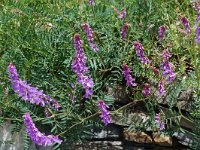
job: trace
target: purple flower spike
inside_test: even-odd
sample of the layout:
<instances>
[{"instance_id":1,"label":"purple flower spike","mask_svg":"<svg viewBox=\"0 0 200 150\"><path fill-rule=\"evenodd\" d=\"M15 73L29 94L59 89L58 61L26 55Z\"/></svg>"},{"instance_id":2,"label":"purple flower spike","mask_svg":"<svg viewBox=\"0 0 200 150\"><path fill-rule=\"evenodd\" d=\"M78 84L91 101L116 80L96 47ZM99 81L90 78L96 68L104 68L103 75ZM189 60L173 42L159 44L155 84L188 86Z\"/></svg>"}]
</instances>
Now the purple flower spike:
<instances>
[{"instance_id":1,"label":"purple flower spike","mask_svg":"<svg viewBox=\"0 0 200 150\"><path fill-rule=\"evenodd\" d=\"M111 117L109 111L107 109L109 108L105 103L103 100L99 100L98 102L98 106L101 112L100 119L101 117L102 123L103 121L106 127L110 122L111 124Z\"/></svg>"},{"instance_id":2,"label":"purple flower spike","mask_svg":"<svg viewBox=\"0 0 200 150\"><path fill-rule=\"evenodd\" d=\"M158 31L159 35L159 39L162 40L164 39L165 35L165 33L166 29L164 25L163 25L161 26L160 26Z\"/></svg>"},{"instance_id":3,"label":"purple flower spike","mask_svg":"<svg viewBox=\"0 0 200 150\"><path fill-rule=\"evenodd\" d=\"M28 112L23 116L25 125L27 130L27 132L32 141L38 145L45 146L50 146L54 144L54 143L58 143L61 144L62 142L63 141L59 139L58 136L50 135L47 136L43 133L42 133L38 130L33 122L31 117L29 113Z\"/></svg>"},{"instance_id":4,"label":"purple flower spike","mask_svg":"<svg viewBox=\"0 0 200 150\"><path fill-rule=\"evenodd\" d=\"M168 76L167 81L171 82L176 78L176 74L173 72L172 67L173 66L169 61L169 57L170 59L171 55L168 50L167 48L166 50L164 50L162 54L163 60L161 64L161 68L163 72L162 71L162 75L163 77L167 76L167 78Z\"/></svg>"},{"instance_id":5,"label":"purple flower spike","mask_svg":"<svg viewBox=\"0 0 200 150\"><path fill-rule=\"evenodd\" d=\"M96 52L100 49L97 48L97 45L94 43L93 32L89 25L90 24L85 23L81 25L83 26L82 27L84 30L86 32L88 41L91 48L92 49Z\"/></svg>"},{"instance_id":6,"label":"purple flower spike","mask_svg":"<svg viewBox=\"0 0 200 150\"><path fill-rule=\"evenodd\" d=\"M190 33L190 26L188 21L186 17L182 17L181 20L182 25L183 24L185 28L185 32L186 34Z\"/></svg>"},{"instance_id":7,"label":"purple flower spike","mask_svg":"<svg viewBox=\"0 0 200 150\"><path fill-rule=\"evenodd\" d=\"M162 96L166 93L164 86L164 82L163 81L159 81L158 86L159 91L159 95Z\"/></svg>"},{"instance_id":8,"label":"purple flower spike","mask_svg":"<svg viewBox=\"0 0 200 150\"><path fill-rule=\"evenodd\" d=\"M126 15L126 8L124 8L120 14L119 12L119 18L123 20L124 20L124 19Z\"/></svg>"},{"instance_id":9,"label":"purple flower spike","mask_svg":"<svg viewBox=\"0 0 200 150\"><path fill-rule=\"evenodd\" d=\"M74 46L76 50L76 52L74 60L72 64L72 68L73 70L76 74L78 78L78 83L82 85L85 90L85 94L84 96L85 98L89 98L93 93L93 91L91 89L94 85L92 78L90 78L84 74L90 71L89 70L86 66L86 57L84 55L82 47L82 42L80 38L80 35L76 34L75 33L74 40Z\"/></svg>"},{"instance_id":10,"label":"purple flower spike","mask_svg":"<svg viewBox=\"0 0 200 150\"><path fill-rule=\"evenodd\" d=\"M15 93L17 93L19 97L21 97L24 101L28 101L33 104L39 105L43 107L46 105L50 106L52 103L54 107L57 111L60 106L56 100L54 100L53 102L51 97L44 94L42 90L40 90L36 87L33 87L30 85L25 81L19 79L17 71L15 66L11 63L10 63L8 67L9 76L11 80L12 83L12 87ZM54 105L55 104L57 105Z\"/></svg>"},{"instance_id":11,"label":"purple flower spike","mask_svg":"<svg viewBox=\"0 0 200 150\"><path fill-rule=\"evenodd\" d=\"M10 63L8 67L8 72L10 73L9 78L13 80L11 81L18 81L19 79L19 75L18 75L16 67L11 63Z\"/></svg>"},{"instance_id":12,"label":"purple flower spike","mask_svg":"<svg viewBox=\"0 0 200 150\"><path fill-rule=\"evenodd\" d=\"M160 130L164 130L165 129L165 125L164 122L161 121L161 113L160 112L156 114L155 119L155 123L159 125Z\"/></svg>"},{"instance_id":13,"label":"purple flower spike","mask_svg":"<svg viewBox=\"0 0 200 150\"><path fill-rule=\"evenodd\" d=\"M194 28L196 29L198 26L198 24L200 20L200 12L195 20Z\"/></svg>"},{"instance_id":14,"label":"purple flower spike","mask_svg":"<svg viewBox=\"0 0 200 150\"><path fill-rule=\"evenodd\" d=\"M91 5L95 6L93 5L95 5L95 1L93 0L88 0L88 4Z\"/></svg>"},{"instance_id":15,"label":"purple flower spike","mask_svg":"<svg viewBox=\"0 0 200 150\"><path fill-rule=\"evenodd\" d=\"M171 55L168 50L169 49L165 49L164 51L163 49L162 56L165 61L170 60L168 59L172 56Z\"/></svg>"},{"instance_id":16,"label":"purple flower spike","mask_svg":"<svg viewBox=\"0 0 200 150\"><path fill-rule=\"evenodd\" d=\"M124 24L121 31L121 35L123 42L126 38L127 32L129 27L128 24L124 23Z\"/></svg>"},{"instance_id":17,"label":"purple flower spike","mask_svg":"<svg viewBox=\"0 0 200 150\"><path fill-rule=\"evenodd\" d=\"M149 84L145 83L144 88L142 92L145 97L148 97L150 94L150 89Z\"/></svg>"},{"instance_id":18,"label":"purple flower spike","mask_svg":"<svg viewBox=\"0 0 200 150\"><path fill-rule=\"evenodd\" d=\"M122 74L123 74L126 81L127 86L137 86L137 85L135 82L134 84L135 78L134 79L131 75L131 71L127 64L125 64L124 63L123 68Z\"/></svg>"},{"instance_id":19,"label":"purple flower spike","mask_svg":"<svg viewBox=\"0 0 200 150\"><path fill-rule=\"evenodd\" d=\"M197 27L196 30L196 35L195 40L199 45L200 41L200 27Z\"/></svg>"},{"instance_id":20,"label":"purple flower spike","mask_svg":"<svg viewBox=\"0 0 200 150\"><path fill-rule=\"evenodd\" d=\"M81 74L78 76L78 83L81 84L82 84L82 85L85 90L84 98L85 97L86 98L90 98L90 97L93 93L94 92L90 89L94 86L94 83L91 77L90 79L88 76L83 76L85 75Z\"/></svg>"},{"instance_id":21,"label":"purple flower spike","mask_svg":"<svg viewBox=\"0 0 200 150\"><path fill-rule=\"evenodd\" d=\"M199 15L200 13L200 2L197 2L197 1L193 3L193 7L198 13Z\"/></svg>"},{"instance_id":22,"label":"purple flower spike","mask_svg":"<svg viewBox=\"0 0 200 150\"><path fill-rule=\"evenodd\" d=\"M137 42L133 42L134 48L135 46L137 56L139 60L140 60L142 64L150 64L150 60L145 56L144 52L144 48L141 43L140 43L136 41Z\"/></svg>"},{"instance_id":23,"label":"purple flower spike","mask_svg":"<svg viewBox=\"0 0 200 150\"><path fill-rule=\"evenodd\" d=\"M82 45L82 39L81 41L80 36L79 34L75 34L74 39L74 47L76 51L74 59L72 65L72 67L73 71L77 74L86 73L90 70L86 67L86 57L83 52Z\"/></svg>"}]
</instances>

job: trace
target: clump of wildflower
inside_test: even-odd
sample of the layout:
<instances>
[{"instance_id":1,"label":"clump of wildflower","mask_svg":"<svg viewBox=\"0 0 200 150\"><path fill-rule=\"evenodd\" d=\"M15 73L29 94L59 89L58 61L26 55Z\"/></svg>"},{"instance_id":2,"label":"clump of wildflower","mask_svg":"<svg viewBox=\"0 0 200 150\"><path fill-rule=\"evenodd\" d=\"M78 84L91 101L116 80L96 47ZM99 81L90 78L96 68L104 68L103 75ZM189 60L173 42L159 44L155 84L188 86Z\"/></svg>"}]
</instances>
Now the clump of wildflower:
<instances>
[{"instance_id":1,"label":"clump of wildflower","mask_svg":"<svg viewBox=\"0 0 200 150\"><path fill-rule=\"evenodd\" d=\"M125 64L121 67L123 67L122 75L123 74L126 81L127 86L137 86L137 85L135 82L134 84L135 78L134 79L131 75L131 71L127 64Z\"/></svg>"},{"instance_id":2,"label":"clump of wildflower","mask_svg":"<svg viewBox=\"0 0 200 150\"><path fill-rule=\"evenodd\" d=\"M150 88L148 83L145 83L144 88L142 92L145 97L148 97L150 94Z\"/></svg>"},{"instance_id":3,"label":"clump of wildflower","mask_svg":"<svg viewBox=\"0 0 200 150\"><path fill-rule=\"evenodd\" d=\"M33 87L25 81L19 79L19 75L18 75L16 67L11 63L10 63L8 67L9 76L11 80L12 84L12 87L15 93L17 93L19 97L21 97L24 101L28 101L33 104L39 105L43 107L46 105L50 106L52 104L56 110L59 110L57 109L61 107L60 106L57 101L53 99L49 96L44 94L42 90L40 90L36 87Z\"/></svg>"},{"instance_id":4,"label":"clump of wildflower","mask_svg":"<svg viewBox=\"0 0 200 150\"><path fill-rule=\"evenodd\" d=\"M183 24L185 28L185 32L186 34L190 33L190 27L189 22L186 17L182 17L181 20L182 25Z\"/></svg>"},{"instance_id":5,"label":"clump of wildflower","mask_svg":"<svg viewBox=\"0 0 200 150\"><path fill-rule=\"evenodd\" d=\"M85 23L81 25L83 26L82 27L84 30L86 32L88 41L91 48L92 49L96 52L99 50L96 44L94 43L93 32L89 25L90 24Z\"/></svg>"},{"instance_id":6,"label":"clump of wildflower","mask_svg":"<svg viewBox=\"0 0 200 150\"><path fill-rule=\"evenodd\" d=\"M111 123L111 117L109 111L107 109L109 108L108 105L107 106L103 100L99 100L98 102L98 106L101 112L100 119L101 117L102 123L103 121L106 127L109 123Z\"/></svg>"},{"instance_id":7,"label":"clump of wildflower","mask_svg":"<svg viewBox=\"0 0 200 150\"><path fill-rule=\"evenodd\" d=\"M140 43L136 41L137 42L133 42L134 48L135 46L137 56L139 60L140 60L142 64L150 64L150 60L145 56L144 52L144 48L141 43Z\"/></svg>"},{"instance_id":8,"label":"clump of wildflower","mask_svg":"<svg viewBox=\"0 0 200 150\"><path fill-rule=\"evenodd\" d=\"M164 83L161 79L161 81L159 81L158 86L159 91L159 95L162 96L166 93L164 85Z\"/></svg>"},{"instance_id":9,"label":"clump of wildflower","mask_svg":"<svg viewBox=\"0 0 200 150\"><path fill-rule=\"evenodd\" d=\"M80 36L79 34L75 34L74 39L74 46L76 51L74 61L73 59L72 68L73 70L76 74L78 78L78 83L82 85L85 90L84 98L85 96L85 98L89 98L93 93L93 91L91 89L94 85L92 78L90 78L84 74L89 72L89 70L86 65L86 58L83 52L82 46L82 42L80 38Z\"/></svg>"},{"instance_id":10,"label":"clump of wildflower","mask_svg":"<svg viewBox=\"0 0 200 150\"><path fill-rule=\"evenodd\" d=\"M198 43L200 43L200 27L197 27L196 30L196 34L195 41Z\"/></svg>"},{"instance_id":11,"label":"clump of wildflower","mask_svg":"<svg viewBox=\"0 0 200 150\"><path fill-rule=\"evenodd\" d=\"M62 142L63 141L59 139L58 136L50 135L47 136L43 133L42 133L38 130L33 122L31 117L29 113L27 111L23 117L27 132L32 141L38 145L45 146L50 146L55 143L57 143L61 144Z\"/></svg>"},{"instance_id":12,"label":"clump of wildflower","mask_svg":"<svg viewBox=\"0 0 200 150\"><path fill-rule=\"evenodd\" d=\"M162 75L163 77L168 76L167 81L171 82L176 78L176 74L174 73L172 69L172 65L169 61L169 59L171 56L171 55L168 50L167 48L166 50L164 50L162 54L163 60L161 64L161 68L163 72Z\"/></svg>"},{"instance_id":13,"label":"clump of wildflower","mask_svg":"<svg viewBox=\"0 0 200 150\"><path fill-rule=\"evenodd\" d=\"M155 123L159 125L160 130L164 130L165 129L165 125L164 122L161 121L161 113L160 112L156 114L155 119Z\"/></svg>"},{"instance_id":14,"label":"clump of wildflower","mask_svg":"<svg viewBox=\"0 0 200 150\"><path fill-rule=\"evenodd\" d=\"M159 39L162 40L164 39L165 35L165 33L166 29L164 25L163 25L161 26L160 26L158 31L159 35Z\"/></svg>"},{"instance_id":15,"label":"clump of wildflower","mask_svg":"<svg viewBox=\"0 0 200 150\"><path fill-rule=\"evenodd\" d=\"M95 1L93 0L88 0L88 4L91 5L95 6L93 5L95 5Z\"/></svg>"},{"instance_id":16,"label":"clump of wildflower","mask_svg":"<svg viewBox=\"0 0 200 150\"><path fill-rule=\"evenodd\" d=\"M126 38L127 32L129 27L128 24L124 23L124 24L121 30L121 35L123 42Z\"/></svg>"}]
</instances>

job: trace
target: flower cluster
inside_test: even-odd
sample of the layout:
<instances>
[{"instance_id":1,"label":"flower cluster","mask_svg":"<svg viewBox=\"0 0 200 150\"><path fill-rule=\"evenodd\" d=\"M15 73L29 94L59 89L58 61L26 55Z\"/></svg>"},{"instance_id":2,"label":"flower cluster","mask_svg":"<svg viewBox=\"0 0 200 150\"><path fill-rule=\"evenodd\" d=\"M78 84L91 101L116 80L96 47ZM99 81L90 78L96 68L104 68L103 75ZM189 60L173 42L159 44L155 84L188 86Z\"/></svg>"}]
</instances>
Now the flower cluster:
<instances>
[{"instance_id":1,"label":"flower cluster","mask_svg":"<svg viewBox=\"0 0 200 150\"><path fill-rule=\"evenodd\" d=\"M98 102L98 106L101 112L100 119L101 117L102 123L103 121L106 126L110 123L111 123L111 117L109 111L107 109L109 108L105 103L103 100L99 100Z\"/></svg>"},{"instance_id":2,"label":"flower cluster","mask_svg":"<svg viewBox=\"0 0 200 150\"><path fill-rule=\"evenodd\" d=\"M114 7L115 12L116 12L121 20L125 20L124 19L126 15L126 8L124 8L121 12Z\"/></svg>"},{"instance_id":3,"label":"flower cluster","mask_svg":"<svg viewBox=\"0 0 200 150\"><path fill-rule=\"evenodd\" d=\"M90 24L85 23L81 25L83 26L82 27L84 30L86 32L88 41L91 48L92 49L96 52L99 50L96 44L94 43L93 32L89 25Z\"/></svg>"},{"instance_id":4,"label":"flower cluster","mask_svg":"<svg viewBox=\"0 0 200 150\"><path fill-rule=\"evenodd\" d=\"M85 96L85 98L89 98L91 94L92 96L93 92L91 89L94 85L92 78L89 77L82 74L81 73L78 77L78 83L81 84L82 84L82 85L85 90L84 98Z\"/></svg>"},{"instance_id":5,"label":"flower cluster","mask_svg":"<svg viewBox=\"0 0 200 150\"><path fill-rule=\"evenodd\" d=\"M159 95L162 96L166 93L164 85L164 81L160 80L162 81L159 81L158 85Z\"/></svg>"},{"instance_id":6,"label":"flower cluster","mask_svg":"<svg viewBox=\"0 0 200 150\"><path fill-rule=\"evenodd\" d=\"M162 40L164 39L165 35L165 33L166 29L164 25L163 25L161 26L160 26L158 31L159 35L159 39Z\"/></svg>"},{"instance_id":7,"label":"flower cluster","mask_svg":"<svg viewBox=\"0 0 200 150\"><path fill-rule=\"evenodd\" d=\"M126 38L127 32L129 27L128 24L124 23L124 24L121 30L121 35L123 42Z\"/></svg>"},{"instance_id":8,"label":"flower cluster","mask_svg":"<svg viewBox=\"0 0 200 150\"><path fill-rule=\"evenodd\" d=\"M131 71L127 64L125 64L121 67L123 67L123 71L122 72L125 78L126 82L127 85L130 86L137 86L137 85L135 82L134 84L135 78L134 79L131 75Z\"/></svg>"},{"instance_id":9,"label":"flower cluster","mask_svg":"<svg viewBox=\"0 0 200 150\"><path fill-rule=\"evenodd\" d=\"M182 25L183 24L185 28L185 32L186 34L190 33L190 26L188 21L186 17L182 17L181 20Z\"/></svg>"},{"instance_id":10,"label":"flower cluster","mask_svg":"<svg viewBox=\"0 0 200 150\"><path fill-rule=\"evenodd\" d=\"M150 88L148 83L145 83L144 88L142 92L145 97L148 97L150 94Z\"/></svg>"},{"instance_id":11,"label":"flower cluster","mask_svg":"<svg viewBox=\"0 0 200 150\"><path fill-rule=\"evenodd\" d=\"M126 8L124 8L120 14L119 12L119 18L123 20L124 20L124 19L126 15Z\"/></svg>"},{"instance_id":12,"label":"flower cluster","mask_svg":"<svg viewBox=\"0 0 200 150\"><path fill-rule=\"evenodd\" d=\"M46 105L50 106L52 104L57 111L60 106L57 101L53 99L49 96L44 94L42 90L40 90L36 87L33 87L26 82L27 81L20 80L18 75L16 67L11 63L10 63L8 67L9 76L11 80L12 84L12 87L15 93L17 93L23 100L28 101L33 104L39 105L43 107Z\"/></svg>"},{"instance_id":13,"label":"flower cluster","mask_svg":"<svg viewBox=\"0 0 200 150\"><path fill-rule=\"evenodd\" d=\"M198 1L194 2L193 3L193 7L200 15L200 2L196 2Z\"/></svg>"},{"instance_id":14,"label":"flower cluster","mask_svg":"<svg viewBox=\"0 0 200 150\"><path fill-rule=\"evenodd\" d=\"M197 27L196 30L196 34L195 41L198 43L200 43L200 27Z\"/></svg>"},{"instance_id":15,"label":"flower cluster","mask_svg":"<svg viewBox=\"0 0 200 150\"><path fill-rule=\"evenodd\" d=\"M50 146L55 143L57 143L61 144L62 142L63 141L59 139L58 136L50 135L47 136L43 133L42 133L38 130L33 122L31 117L29 113L28 112L24 114L23 119L24 117L24 121L27 131L27 132L33 142L39 145L44 146Z\"/></svg>"},{"instance_id":16,"label":"flower cluster","mask_svg":"<svg viewBox=\"0 0 200 150\"><path fill-rule=\"evenodd\" d=\"M155 119L155 123L159 125L160 130L164 130L165 129L165 125L164 122L161 121L161 113L160 112L156 114Z\"/></svg>"},{"instance_id":17,"label":"flower cluster","mask_svg":"<svg viewBox=\"0 0 200 150\"><path fill-rule=\"evenodd\" d=\"M88 4L91 5L95 6L93 5L95 5L95 1L93 0L88 0Z\"/></svg>"},{"instance_id":18,"label":"flower cluster","mask_svg":"<svg viewBox=\"0 0 200 150\"><path fill-rule=\"evenodd\" d=\"M80 35L76 34L75 33L74 40L74 44L75 50L76 50L74 59L72 63L72 67L73 71L77 74L85 73L89 72L89 70L87 66L86 65L86 57L83 52L82 45L83 42L82 41L80 38Z\"/></svg>"},{"instance_id":19,"label":"flower cluster","mask_svg":"<svg viewBox=\"0 0 200 150\"><path fill-rule=\"evenodd\" d=\"M137 42L133 42L134 48L135 46L137 56L139 60L140 60L142 64L150 64L150 60L145 56L144 52L144 48L141 43L140 43L136 41Z\"/></svg>"},{"instance_id":20,"label":"flower cluster","mask_svg":"<svg viewBox=\"0 0 200 150\"><path fill-rule=\"evenodd\" d=\"M167 48L166 50L164 50L162 54L163 60L161 64L161 68L163 72L162 75L163 77L167 76L167 78L168 76L167 81L171 82L175 79L176 75L172 70L172 65L169 61L169 59L171 56Z\"/></svg>"},{"instance_id":21,"label":"flower cluster","mask_svg":"<svg viewBox=\"0 0 200 150\"><path fill-rule=\"evenodd\" d=\"M93 91L91 89L94 85L92 78L90 78L84 74L89 72L89 70L86 65L86 58L83 52L82 46L82 42L80 38L80 36L79 34L75 34L74 39L74 46L76 51L74 59L72 63L72 67L73 71L77 74L78 79L78 83L82 85L85 90L84 98L85 96L85 98L89 98L93 93Z\"/></svg>"}]
</instances>

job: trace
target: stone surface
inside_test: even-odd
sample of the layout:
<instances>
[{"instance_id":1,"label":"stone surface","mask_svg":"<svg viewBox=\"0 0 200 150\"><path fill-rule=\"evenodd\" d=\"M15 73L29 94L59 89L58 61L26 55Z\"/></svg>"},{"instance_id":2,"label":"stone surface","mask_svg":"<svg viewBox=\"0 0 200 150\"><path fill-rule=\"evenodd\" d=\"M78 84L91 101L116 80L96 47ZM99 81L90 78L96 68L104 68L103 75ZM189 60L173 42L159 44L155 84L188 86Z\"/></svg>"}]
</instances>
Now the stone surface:
<instances>
[{"instance_id":1,"label":"stone surface","mask_svg":"<svg viewBox=\"0 0 200 150\"><path fill-rule=\"evenodd\" d=\"M152 135L154 143L162 146L172 146L172 138L170 136L164 135L160 133L156 132L158 133L153 133L153 137Z\"/></svg>"},{"instance_id":2,"label":"stone surface","mask_svg":"<svg viewBox=\"0 0 200 150\"><path fill-rule=\"evenodd\" d=\"M125 140L139 143L153 143L152 138L147 134L143 132L135 131L129 132L125 131L124 134L124 138Z\"/></svg>"},{"instance_id":3,"label":"stone surface","mask_svg":"<svg viewBox=\"0 0 200 150\"><path fill-rule=\"evenodd\" d=\"M173 135L174 138L175 136L178 140L178 142L186 146L192 146L194 142L192 139L192 136L188 134L180 132L175 132Z\"/></svg>"},{"instance_id":4,"label":"stone surface","mask_svg":"<svg viewBox=\"0 0 200 150\"><path fill-rule=\"evenodd\" d=\"M119 126L115 124L109 124L109 125L101 129L97 127L94 127L92 130L92 134L91 138L96 140L101 139L117 140L122 138L123 131L123 127Z\"/></svg>"},{"instance_id":5,"label":"stone surface","mask_svg":"<svg viewBox=\"0 0 200 150\"><path fill-rule=\"evenodd\" d=\"M83 143L79 143L73 144L75 145L71 148L74 150L123 150L122 143L121 141L93 141L91 142Z\"/></svg>"},{"instance_id":6,"label":"stone surface","mask_svg":"<svg viewBox=\"0 0 200 150\"><path fill-rule=\"evenodd\" d=\"M0 146L0 150L18 150L23 149L23 145L20 143L23 143L22 135L21 131L20 133L14 133L12 136L11 132L13 127L9 121L5 122L0 128L0 143L1 141Z\"/></svg>"}]
</instances>

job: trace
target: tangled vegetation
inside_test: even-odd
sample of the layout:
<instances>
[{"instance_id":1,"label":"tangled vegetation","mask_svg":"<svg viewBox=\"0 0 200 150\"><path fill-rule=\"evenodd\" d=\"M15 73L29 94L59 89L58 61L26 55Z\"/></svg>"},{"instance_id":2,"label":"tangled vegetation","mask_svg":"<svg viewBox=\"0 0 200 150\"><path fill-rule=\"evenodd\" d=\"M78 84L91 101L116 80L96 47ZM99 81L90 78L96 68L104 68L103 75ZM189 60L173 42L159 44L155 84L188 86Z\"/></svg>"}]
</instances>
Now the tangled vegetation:
<instances>
[{"instance_id":1,"label":"tangled vegetation","mask_svg":"<svg viewBox=\"0 0 200 150\"><path fill-rule=\"evenodd\" d=\"M200 95L200 42L199 38L200 30L198 17L200 4L185 0L125 0L121 1L113 0L96 0L96 2L76 0L67 1L63 0L54 1L38 0L1 0L0 5L0 59L0 122L2 123L8 120L14 125L13 132L20 132L24 125L28 126L30 121L33 127L27 127L28 133L24 130L25 150L29 147L31 140L42 146L52 144L51 138L55 141L54 148L59 150L62 139L63 144L86 139L90 134L91 129L94 125L99 127L114 122L111 118L119 113L135 102L140 101L144 102L148 112L151 117L148 126L169 134L179 130L191 134L194 139L193 149L197 148L200 135ZM183 112L177 105L180 91L192 89L192 106L188 113ZM118 85L125 87L128 94L129 100L126 104L118 105L108 90ZM48 135L56 135L49 139L49 144L41 141L37 143L37 137L32 138L30 132L36 126L39 131ZM180 123L182 117L196 126L191 130L185 129ZM163 104L158 102L159 98L167 100L167 115L163 110ZM13 75L13 65L17 70L18 77L15 70ZM28 99L26 94L33 92ZM129 128L134 128L134 121ZM37 103L34 96L38 96ZM21 93L20 89L26 89Z\"/></svg>"}]
</instances>

